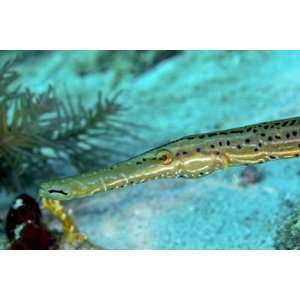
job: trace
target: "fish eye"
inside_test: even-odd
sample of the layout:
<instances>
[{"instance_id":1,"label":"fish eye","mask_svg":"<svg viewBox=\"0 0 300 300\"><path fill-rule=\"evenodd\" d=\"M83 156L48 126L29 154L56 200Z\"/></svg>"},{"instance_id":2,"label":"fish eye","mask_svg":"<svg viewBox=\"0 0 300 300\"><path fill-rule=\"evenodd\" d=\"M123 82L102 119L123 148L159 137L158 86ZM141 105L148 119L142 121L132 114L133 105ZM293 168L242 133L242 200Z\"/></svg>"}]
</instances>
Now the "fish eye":
<instances>
[{"instance_id":1,"label":"fish eye","mask_svg":"<svg viewBox=\"0 0 300 300\"><path fill-rule=\"evenodd\" d=\"M164 150L159 151L156 156L157 160L162 161L163 164L166 165L170 164L173 160L173 156L170 151L164 149Z\"/></svg>"},{"instance_id":2,"label":"fish eye","mask_svg":"<svg viewBox=\"0 0 300 300\"><path fill-rule=\"evenodd\" d=\"M64 190L59 190L51 189L47 191L51 194L56 193L58 193L63 195L67 195L69 194L63 191Z\"/></svg>"}]
</instances>

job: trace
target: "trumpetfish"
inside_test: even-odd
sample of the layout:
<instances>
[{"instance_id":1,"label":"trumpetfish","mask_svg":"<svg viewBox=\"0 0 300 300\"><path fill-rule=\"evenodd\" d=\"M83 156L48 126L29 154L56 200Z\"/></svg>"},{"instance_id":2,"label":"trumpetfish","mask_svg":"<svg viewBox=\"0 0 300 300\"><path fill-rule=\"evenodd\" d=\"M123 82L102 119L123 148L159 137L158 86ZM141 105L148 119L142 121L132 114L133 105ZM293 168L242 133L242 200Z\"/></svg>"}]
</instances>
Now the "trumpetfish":
<instances>
[{"instance_id":1,"label":"trumpetfish","mask_svg":"<svg viewBox=\"0 0 300 300\"><path fill-rule=\"evenodd\" d=\"M158 147L107 168L75 176L67 177L42 183L38 194L41 199L65 201L92 195L99 192L104 192L152 180L164 178L193 178L206 176L217 170L237 166L258 164L273 160L296 157L300 156L300 117L267 122L231 129L187 136Z\"/></svg>"}]
</instances>

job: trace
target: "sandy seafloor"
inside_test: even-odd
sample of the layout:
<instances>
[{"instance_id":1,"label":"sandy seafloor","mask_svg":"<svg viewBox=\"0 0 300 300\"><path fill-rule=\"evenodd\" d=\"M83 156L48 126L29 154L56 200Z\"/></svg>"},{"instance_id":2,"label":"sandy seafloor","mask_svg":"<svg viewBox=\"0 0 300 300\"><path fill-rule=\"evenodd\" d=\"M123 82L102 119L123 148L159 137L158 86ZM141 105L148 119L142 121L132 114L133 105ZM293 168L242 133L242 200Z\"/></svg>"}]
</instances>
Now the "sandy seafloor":
<instances>
[{"instance_id":1,"label":"sandy seafloor","mask_svg":"<svg viewBox=\"0 0 300 300\"><path fill-rule=\"evenodd\" d=\"M73 209L78 226L95 243L109 249L272 249L276 231L282 220L292 208L300 203L300 159L282 160L257 166L257 171L263 174L263 181L243 188L239 183L239 178L244 166L214 173L207 177L192 180L182 179L175 179L155 181L97 195L70 203L66 206ZM130 107L125 116L129 120L150 128L146 129L137 126L133 129L143 139L128 143L125 136L119 146L134 155L159 145L189 134L240 126L263 121L278 119L300 115L300 52L234 52L186 51L166 60L138 76L124 76L118 86L124 90L118 100ZM35 91L42 91L51 83L60 91L66 90L73 95L80 94L84 95L88 105L94 101L96 92L101 89L106 93L113 91L114 65L107 72L98 72L94 65L96 52L49 52L40 56L32 57L22 64L23 84ZM81 76L75 71L78 64L87 65L87 74ZM7 209L6 202L2 201L2 210ZM10 198L3 194L4 199Z\"/></svg>"}]
</instances>

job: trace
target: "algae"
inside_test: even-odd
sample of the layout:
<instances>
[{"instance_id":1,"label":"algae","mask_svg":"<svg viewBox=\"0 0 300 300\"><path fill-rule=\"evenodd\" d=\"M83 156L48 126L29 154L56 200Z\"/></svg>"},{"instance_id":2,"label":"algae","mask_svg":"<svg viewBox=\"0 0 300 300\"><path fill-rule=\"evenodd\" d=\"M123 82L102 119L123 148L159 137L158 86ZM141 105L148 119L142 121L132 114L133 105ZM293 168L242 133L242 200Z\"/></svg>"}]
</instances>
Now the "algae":
<instances>
[{"instance_id":1,"label":"algae","mask_svg":"<svg viewBox=\"0 0 300 300\"><path fill-rule=\"evenodd\" d=\"M6 61L0 67L0 190L13 191L23 190L40 180L55 176L60 172L54 166L59 161L63 164L72 164L79 172L109 164L114 155L121 156L122 152L117 150L113 145L114 138L119 137L127 132L132 124L123 122L120 117L121 112L125 111L125 107L117 102L119 92L110 97L105 97L99 92L98 97L93 106L89 108L84 107L84 100L64 99L58 96L55 87L50 86L44 91L40 93L33 92L28 88L18 85L20 74L14 69L16 61ZM92 137L98 137L98 142L94 143Z\"/></svg>"},{"instance_id":2,"label":"algae","mask_svg":"<svg viewBox=\"0 0 300 300\"><path fill-rule=\"evenodd\" d=\"M277 234L275 238L274 248L278 250L300 250L300 208L298 207L293 209L293 210L286 218L280 226L277 232Z\"/></svg>"}]
</instances>

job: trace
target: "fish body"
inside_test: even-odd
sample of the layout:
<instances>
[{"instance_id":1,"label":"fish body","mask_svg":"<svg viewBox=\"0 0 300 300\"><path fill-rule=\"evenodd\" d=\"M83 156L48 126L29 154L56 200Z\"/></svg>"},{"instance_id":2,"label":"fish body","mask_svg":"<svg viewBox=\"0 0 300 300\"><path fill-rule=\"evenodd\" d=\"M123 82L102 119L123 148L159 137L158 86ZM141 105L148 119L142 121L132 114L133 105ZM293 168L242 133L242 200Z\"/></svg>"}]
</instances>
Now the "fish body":
<instances>
[{"instance_id":1,"label":"fish body","mask_svg":"<svg viewBox=\"0 0 300 300\"><path fill-rule=\"evenodd\" d=\"M208 175L217 170L233 166L250 165L266 162L272 160L296 157L300 156L300 117L262 123L231 129L187 136L156 148L109 167L80 175L67 177L42 183L39 192L39 198L64 201L89 196L99 192L104 192L130 185L163 178L194 178Z\"/></svg>"}]
</instances>

